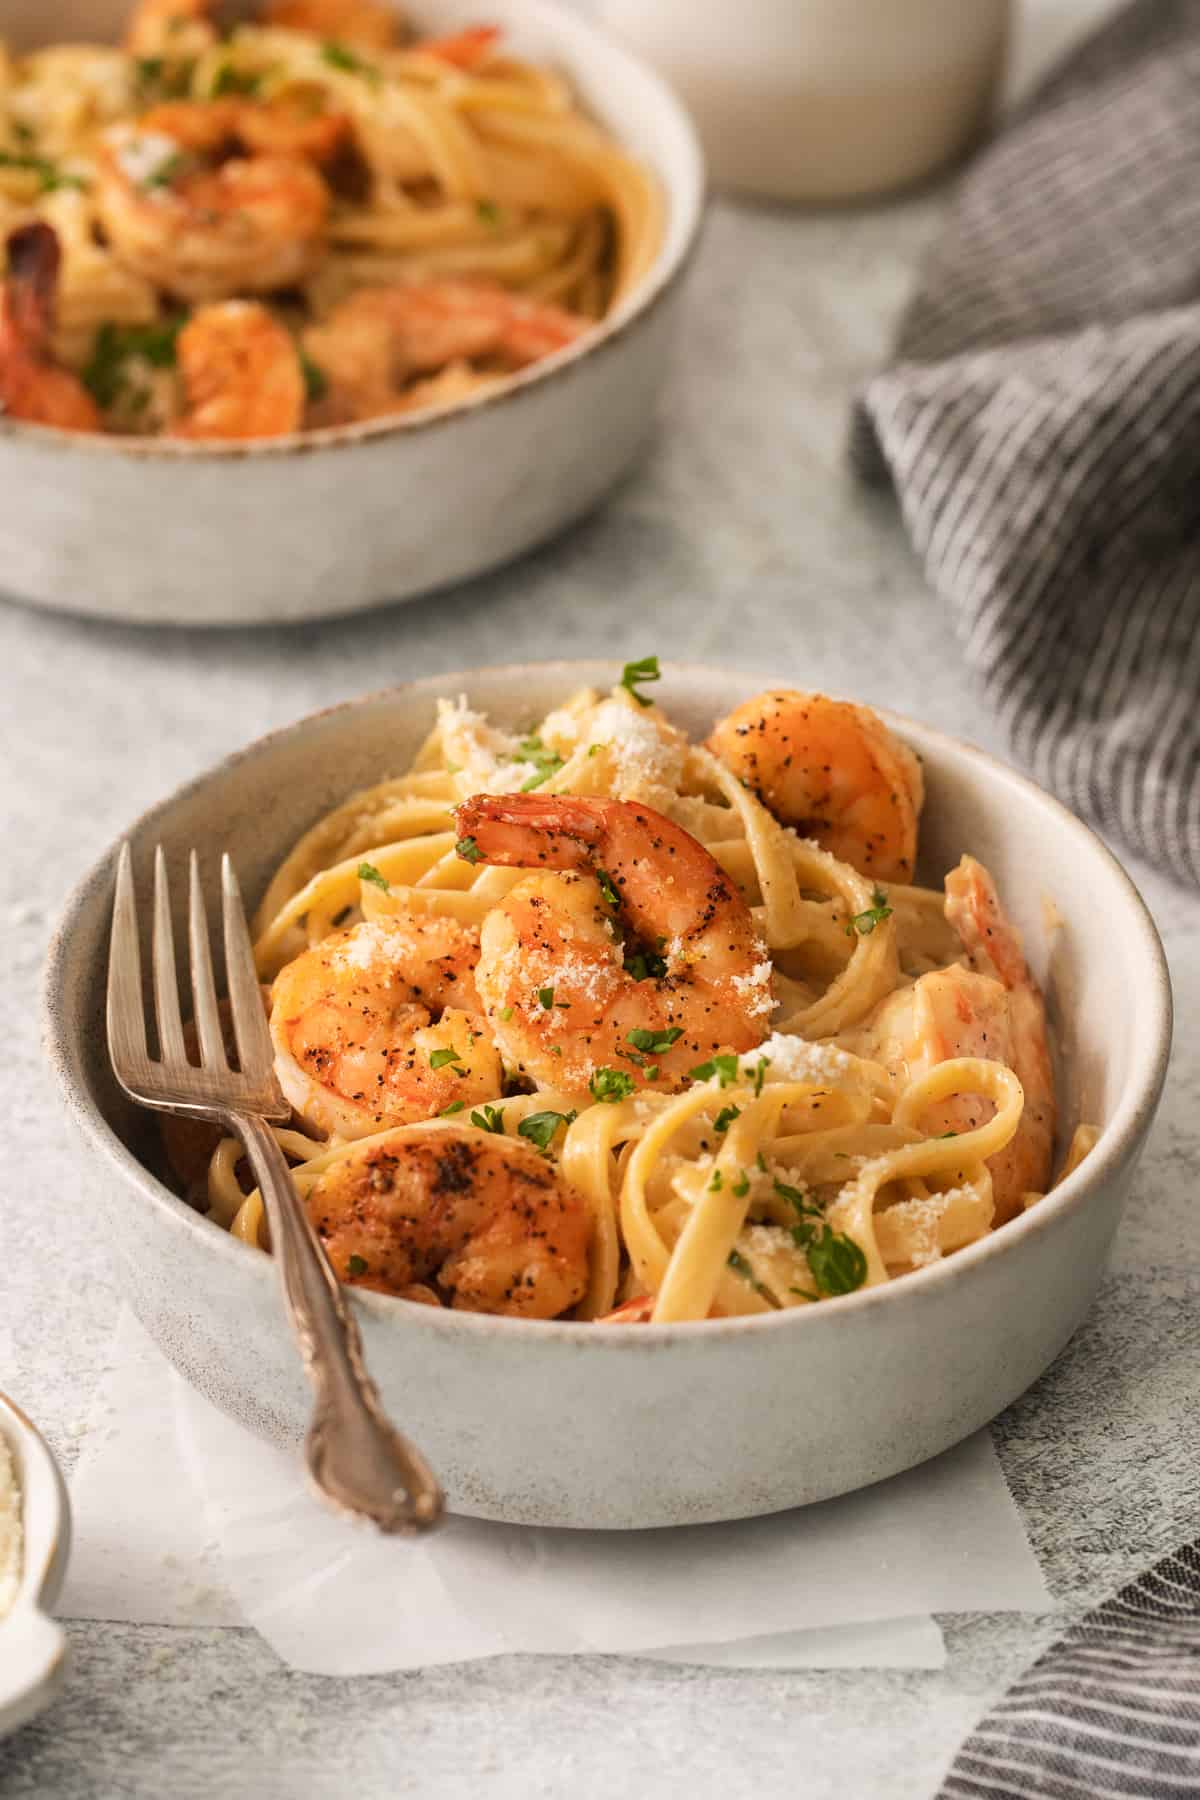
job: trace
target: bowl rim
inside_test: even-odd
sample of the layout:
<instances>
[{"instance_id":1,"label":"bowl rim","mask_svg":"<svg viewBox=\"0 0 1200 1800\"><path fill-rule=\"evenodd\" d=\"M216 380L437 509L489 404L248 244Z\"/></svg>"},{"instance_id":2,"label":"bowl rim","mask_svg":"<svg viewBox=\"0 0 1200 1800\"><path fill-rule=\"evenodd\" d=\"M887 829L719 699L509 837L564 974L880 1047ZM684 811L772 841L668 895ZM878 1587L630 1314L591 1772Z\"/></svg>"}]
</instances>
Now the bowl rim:
<instances>
[{"instance_id":1,"label":"bowl rim","mask_svg":"<svg viewBox=\"0 0 1200 1800\"><path fill-rule=\"evenodd\" d=\"M1098 834L1041 787L1002 760L968 742L884 708L874 709L915 746L986 768L1022 803L1046 809L1079 850L1107 867L1126 906L1119 926L1145 964L1146 1047L1096 1145L1079 1167L1032 1208L974 1243L900 1279L837 1297L835 1303L731 1318L629 1327L570 1320L534 1320L421 1306L366 1289L350 1289L366 1317L432 1333L470 1333L545 1340L620 1352L684 1341L714 1345L766 1331L847 1329L880 1306L926 1305L976 1269L1039 1238L1085 1206L1093 1192L1117 1177L1140 1154L1162 1092L1171 1050L1173 1005L1168 964L1154 919L1132 878ZM163 813L289 737L300 738L323 720L405 697L469 689L483 677L526 682L532 669L580 684L593 683L606 658L484 665L429 675L324 707L261 735L184 783L142 813L78 880L65 905L47 951L42 990L43 1045L64 1099L83 1136L169 1228L191 1236L259 1281L275 1281L274 1260L194 1211L143 1164L110 1126L86 1089L78 1046L66 1038L64 1000L70 979L71 947L78 921L96 899L110 910L117 857L125 837L147 836ZM663 675L752 684L757 674L699 663L667 661Z\"/></svg>"},{"instance_id":2,"label":"bowl rim","mask_svg":"<svg viewBox=\"0 0 1200 1800\"><path fill-rule=\"evenodd\" d=\"M668 214L682 221L674 246L668 233L651 266L632 292L580 339L508 377L501 385L448 406L430 406L405 414L293 432L272 439L202 441L71 431L38 422L9 420L0 415L0 442L21 442L130 461L224 462L300 455L372 445L392 437L420 436L498 407L570 373L594 355L620 343L634 326L657 311L688 271L697 249L704 220L707 188L706 162L691 115L671 86L651 64L584 15L544 0L505 0L531 21L545 24L566 48L580 56L598 46L652 90L657 112L671 121L686 152L685 178L672 181L656 170Z\"/></svg>"}]
</instances>

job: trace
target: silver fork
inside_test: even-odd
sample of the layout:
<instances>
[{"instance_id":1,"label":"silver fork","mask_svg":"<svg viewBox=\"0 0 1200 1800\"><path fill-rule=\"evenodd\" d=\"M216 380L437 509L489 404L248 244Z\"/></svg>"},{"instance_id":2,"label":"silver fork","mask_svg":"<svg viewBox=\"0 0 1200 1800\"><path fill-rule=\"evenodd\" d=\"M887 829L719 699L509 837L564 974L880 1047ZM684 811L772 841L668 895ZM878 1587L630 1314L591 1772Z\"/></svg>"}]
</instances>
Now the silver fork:
<instances>
[{"instance_id":1,"label":"silver fork","mask_svg":"<svg viewBox=\"0 0 1200 1800\"><path fill-rule=\"evenodd\" d=\"M227 854L222 861L223 925L229 1001L239 1069L229 1067L214 983L207 922L196 853L191 852L189 930L194 1015L202 1067L189 1062L181 1020L165 858L161 846L156 850L152 964L160 1059L150 1059L146 1040L137 916L130 850L126 843L120 854L115 895L107 1001L107 1034L113 1070L125 1093L146 1107L219 1122L240 1139L263 1197L285 1305L316 1400L305 1445L307 1468L320 1495L342 1511L370 1520L384 1532L420 1531L438 1524L445 1504L440 1486L419 1452L389 1422L364 1364L359 1331L331 1266L310 1224L268 1121L285 1121L291 1113L274 1073L272 1046L236 876Z\"/></svg>"}]
</instances>

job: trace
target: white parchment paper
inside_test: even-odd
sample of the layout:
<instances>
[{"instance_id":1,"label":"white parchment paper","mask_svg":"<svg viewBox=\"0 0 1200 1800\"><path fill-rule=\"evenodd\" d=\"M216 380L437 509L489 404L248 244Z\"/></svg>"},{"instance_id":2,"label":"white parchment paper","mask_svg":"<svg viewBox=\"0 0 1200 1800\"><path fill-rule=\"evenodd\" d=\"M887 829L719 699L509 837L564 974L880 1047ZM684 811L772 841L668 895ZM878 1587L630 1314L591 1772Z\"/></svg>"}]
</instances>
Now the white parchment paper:
<instances>
[{"instance_id":1,"label":"white parchment paper","mask_svg":"<svg viewBox=\"0 0 1200 1800\"><path fill-rule=\"evenodd\" d=\"M428 1541L384 1540L326 1513L306 1487L296 1458L265 1444L213 1408L173 1373L129 1314L120 1322L72 1488L76 1548L61 1608L64 1615L181 1624L252 1624L288 1665L339 1677L411 1668L513 1652L636 1654L734 1667L940 1666L944 1654L931 1611L1048 1610L1051 1604L986 1432L911 1473L854 1496L762 1520L643 1533L585 1533L510 1527L456 1518Z\"/></svg>"}]
</instances>

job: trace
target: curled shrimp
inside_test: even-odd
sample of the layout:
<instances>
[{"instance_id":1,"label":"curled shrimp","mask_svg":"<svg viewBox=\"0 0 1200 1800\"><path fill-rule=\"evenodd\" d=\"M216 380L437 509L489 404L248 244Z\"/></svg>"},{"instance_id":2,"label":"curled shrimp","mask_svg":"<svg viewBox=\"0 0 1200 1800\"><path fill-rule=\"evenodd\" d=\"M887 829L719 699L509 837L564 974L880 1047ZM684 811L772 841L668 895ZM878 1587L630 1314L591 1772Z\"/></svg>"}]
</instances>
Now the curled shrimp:
<instances>
[{"instance_id":1,"label":"curled shrimp","mask_svg":"<svg viewBox=\"0 0 1200 1800\"><path fill-rule=\"evenodd\" d=\"M468 28L456 33L438 38L420 40L412 48L463 69L472 70L486 62L493 52L500 34L499 27L483 25Z\"/></svg>"},{"instance_id":2,"label":"curled shrimp","mask_svg":"<svg viewBox=\"0 0 1200 1800\"><path fill-rule=\"evenodd\" d=\"M488 1100L500 1093L501 1062L485 1026L474 971L479 952L477 932L451 919L433 915L363 922L308 949L281 970L273 984L270 1028L276 1052L275 1068L284 1093L303 1119L319 1133L354 1139L393 1126L426 1120L450 1106Z\"/></svg>"},{"instance_id":3,"label":"curled shrimp","mask_svg":"<svg viewBox=\"0 0 1200 1800\"><path fill-rule=\"evenodd\" d=\"M196 440L211 439L245 440L278 436L298 430L302 426L305 403L305 382L293 339L261 304L243 301L227 301L198 309L178 336L176 349L177 365L185 401L184 414L172 429L172 435Z\"/></svg>"},{"instance_id":4,"label":"curled shrimp","mask_svg":"<svg viewBox=\"0 0 1200 1800\"><path fill-rule=\"evenodd\" d=\"M387 49L396 43L398 19L395 9L376 0L268 0L262 15L264 25L313 35L323 40L375 49Z\"/></svg>"},{"instance_id":5,"label":"curled shrimp","mask_svg":"<svg viewBox=\"0 0 1200 1800\"><path fill-rule=\"evenodd\" d=\"M55 426L64 430L100 431L99 412L89 392L75 376L55 363L50 348L55 312L60 249L55 231L43 222L33 222L10 233L7 239L7 274L0 292L0 413L12 419Z\"/></svg>"},{"instance_id":6,"label":"curled shrimp","mask_svg":"<svg viewBox=\"0 0 1200 1800\"><path fill-rule=\"evenodd\" d=\"M295 157L321 163L331 160L343 143L350 124L347 114L314 111L283 95L267 100L231 96L203 101L173 101L152 108L139 119L139 130L144 134L170 137L182 150L198 155L214 155L239 148L255 154Z\"/></svg>"},{"instance_id":7,"label":"curled shrimp","mask_svg":"<svg viewBox=\"0 0 1200 1800\"><path fill-rule=\"evenodd\" d=\"M465 281L440 281L361 289L334 308L326 320L304 332L304 348L329 383L331 409L338 418L361 418L400 409L406 402L405 386L412 378L479 361L503 371L516 371L570 345L590 323L558 307L514 295L501 288Z\"/></svg>"},{"instance_id":8,"label":"curled shrimp","mask_svg":"<svg viewBox=\"0 0 1200 1800\"><path fill-rule=\"evenodd\" d=\"M548 1085L581 1092L600 1079L608 1095L638 1085L675 1089L696 1064L722 1050L748 1051L763 1039L772 1008L770 959L743 898L709 853L681 828L645 805L608 799L524 795L475 797L457 809L460 856L496 864L562 872L531 874L484 918L476 980L492 1031L505 1057Z\"/></svg>"},{"instance_id":9,"label":"curled shrimp","mask_svg":"<svg viewBox=\"0 0 1200 1800\"><path fill-rule=\"evenodd\" d=\"M947 919L961 940L972 970L1001 982L1007 997L1012 1031L1012 1055L1008 1060L1024 1089L1025 1105L1017 1134L1004 1152L991 1161L999 1212L1004 1204L1017 1211L1023 1193L1044 1191L1049 1184L1056 1117L1054 1077L1047 1036L1044 998L1026 963L1018 933L1002 908L992 876L974 857L964 856L945 881Z\"/></svg>"},{"instance_id":10,"label":"curled shrimp","mask_svg":"<svg viewBox=\"0 0 1200 1800\"><path fill-rule=\"evenodd\" d=\"M128 18L123 45L133 55L140 58L163 57L181 61L203 54L216 41L217 33L212 18L213 0L139 0Z\"/></svg>"},{"instance_id":11,"label":"curled shrimp","mask_svg":"<svg viewBox=\"0 0 1200 1800\"><path fill-rule=\"evenodd\" d=\"M928 1074L935 1065L963 1057L1001 1062L1015 1071L1025 1099L1018 1131L1004 1149L989 1158L997 1225L1019 1213L1026 1193L1044 1190L1049 1180L1055 1113L1053 1074L1047 1045L1043 1001L1024 960L1015 931L1001 910L990 875L973 859L967 857L946 879L946 913L968 955L969 969L957 964L930 972L886 998L861 1030L844 1035L840 1042L885 1064L904 1086ZM979 1126L981 1099L958 1094L931 1111L926 1122L929 1132L966 1132Z\"/></svg>"},{"instance_id":12,"label":"curled shrimp","mask_svg":"<svg viewBox=\"0 0 1200 1800\"><path fill-rule=\"evenodd\" d=\"M434 1124L395 1132L336 1159L305 1195L309 1215L341 1279L405 1297L447 1303L458 1309L544 1319L556 1317L584 1297L588 1274L591 1215L587 1201L533 1149L515 1140L461 1126Z\"/></svg>"},{"instance_id":13,"label":"curled shrimp","mask_svg":"<svg viewBox=\"0 0 1200 1800\"><path fill-rule=\"evenodd\" d=\"M707 746L781 820L866 876L910 882L915 868L919 816L925 795L919 761L869 707L791 690L770 690L748 700L715 725Z\"/></svg>"},{"instance_id":14,"label":"curled shrimp","mask_svg":"<svg viewBox=\"0 0 1200 1800\"><path fill-rule=\"evenodd\" d=\"M94 194L98 215L119 260L158 286L189 301L202 302L285 288L303 279L323 253L330 192L317 170L300 157L272 155L235 156L215 163L192 148L199 134L194 119L170 129L145 130L141 125L115 127L98 152Z\"/></svg>"}]
</instances>

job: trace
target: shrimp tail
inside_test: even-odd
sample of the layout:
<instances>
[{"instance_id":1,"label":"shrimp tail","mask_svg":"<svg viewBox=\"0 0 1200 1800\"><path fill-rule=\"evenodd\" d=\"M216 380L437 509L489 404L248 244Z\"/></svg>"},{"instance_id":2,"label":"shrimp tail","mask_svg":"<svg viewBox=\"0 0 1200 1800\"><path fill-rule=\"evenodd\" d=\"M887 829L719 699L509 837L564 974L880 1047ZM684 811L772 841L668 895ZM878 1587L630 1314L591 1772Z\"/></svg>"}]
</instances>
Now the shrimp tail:
<instances>
[{"instance_id":1,"label":"shrimp tail","mask_svg":"<svg viewBox=\"0 0 1200 1800\"><path fill-rule=\"evenodd\" d=\"M603 820L592 801L565 795L542 796L534 794L476 795L456 809L460 856L504 866L577 870L590 866L592 848L603 831Z\"/></svg>"},{"instance_id":2,"label":"shrimp tail","mask_svg":"<svg viewBox=\"0 0 1200 1800\"><path fill-rule=\"evenodd\" d=\"M6 241L8 278L5 290L5 327L29 350L39 350L46 344L53 330L61 255L57 233L44 221L34 221L10 232Z\"/></svg>"}]
</instances>

